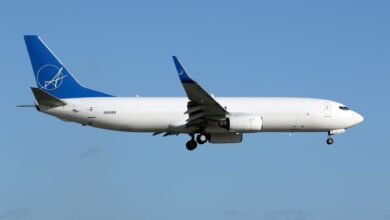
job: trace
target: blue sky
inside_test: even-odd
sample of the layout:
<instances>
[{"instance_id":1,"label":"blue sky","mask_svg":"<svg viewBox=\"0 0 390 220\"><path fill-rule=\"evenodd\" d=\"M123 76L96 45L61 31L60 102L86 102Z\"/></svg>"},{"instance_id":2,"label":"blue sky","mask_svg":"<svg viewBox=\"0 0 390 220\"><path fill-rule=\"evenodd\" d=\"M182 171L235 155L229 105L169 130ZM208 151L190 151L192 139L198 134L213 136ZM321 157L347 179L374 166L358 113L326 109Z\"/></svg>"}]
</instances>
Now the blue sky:
<instances>
[{"instance_id":1,"label":"blue sky","mask_svg":"<svg viewBox=\"0 0 390 220\"><path fill-rule=\"evenodd\" d=\"M17 0L0 2L0 31L1 35L0 66L3 81L0 91L2 103L0 111L2 128L0 135L0 219L97 219L228 219L299 220L390 219L390 150L388 146L390 46L390 3L386 1L165 1L38 1ZM195 79L216 96L299 96L325 98L341 102L365 116L364 123L335 138L335 144L330 147L325 144L326 134L298 134L274 133L247 135L240 145L205 145L190 153L186 151L184 145L188 137L153 137L149 134L118 133L63 122L30 109L17 109L14 105L30 103L34 100L28 87L36 85L23 40L23 34L39 34L74 75L86 86L118 96L185 96L170 56L177 55Z\"/></svg>"}]
</instances>

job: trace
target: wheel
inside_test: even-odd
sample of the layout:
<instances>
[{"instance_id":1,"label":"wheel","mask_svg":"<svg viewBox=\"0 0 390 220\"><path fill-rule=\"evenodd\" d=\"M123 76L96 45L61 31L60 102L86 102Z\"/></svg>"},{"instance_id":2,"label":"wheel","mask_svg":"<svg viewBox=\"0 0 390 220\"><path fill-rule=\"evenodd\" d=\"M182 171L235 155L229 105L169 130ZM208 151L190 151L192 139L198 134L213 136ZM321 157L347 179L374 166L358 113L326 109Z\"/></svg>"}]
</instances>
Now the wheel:
<instances>
[{"instance_id":1,"label":"wheel","mask_svg":"<svg viewBox=\"0 0 390 220\"><path fill-rule=\"evenodd\" d=\"M335 141L331 138L328 138L327 141L326 141L328 145L332 145L334 142Z\"/></svg>"},{"instance_id":2,"label":"wheel","mask_svg":"<svg viewBox=\"0 0 390 220\"><path fill-rule=\"evenodd\" d=\"M197 145L196 141L192 139L193 140L188 141L186 144L186 146L187 150L191 151L195 149L197 146Z\"/></svg>"},{"instance_id":3,"label":"wheel","mask_svg":"<svg viewBox=\"0 0 390 220\"><path fill-rule=\"evenodd\" d=\"M207 142L207 136L204 134L199 134L196 138L196 142L199 144L203 144Z\"/></svg>"}]
</instances>

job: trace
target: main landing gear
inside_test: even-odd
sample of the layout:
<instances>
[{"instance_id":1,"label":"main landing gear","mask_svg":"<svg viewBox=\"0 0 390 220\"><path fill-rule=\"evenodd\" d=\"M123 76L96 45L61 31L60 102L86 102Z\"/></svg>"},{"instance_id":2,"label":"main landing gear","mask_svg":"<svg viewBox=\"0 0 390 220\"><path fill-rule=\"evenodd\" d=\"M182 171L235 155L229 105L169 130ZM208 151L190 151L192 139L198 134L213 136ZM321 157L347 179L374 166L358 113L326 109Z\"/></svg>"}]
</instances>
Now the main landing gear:
<instances>
[{"instance_id":1,"label":"main landing gear","mask_svg":"<svg viewBox=\"0 0 390 220\"><path fill-rule=\"evenodd\" d=\"M198 135L197 135L196 139L197 143L202 144L206 143L207 141L207 136L204 134L200 134Z\"/></svg>"},{"instance_id":2,"label":"main landing gear","mask_svg":"<svg viewBox=\"0 0 390 220\"><path fill-rule=\"evenodd\" d=\"M206 135L204 134L200 134L196 136L196 138L195 139L195 134L191 134L191 140L189 140L186 144L186 146L187 150L191 151L195 149L196 149L196 148L198 144L202 144L206 143L208 139Z\"/></svg>"},{"instance_id":3,"label":"main landing gear","mask_svg":"<svg viewBox=\"0 0 390 220\"><path fill-rule=\"evenodd\" d=\"M191 151L195 149L197 147L197 143L194 139L193 137L192 139L187 142L186 145L187 150Z\"/></svg>"}]
</instances>

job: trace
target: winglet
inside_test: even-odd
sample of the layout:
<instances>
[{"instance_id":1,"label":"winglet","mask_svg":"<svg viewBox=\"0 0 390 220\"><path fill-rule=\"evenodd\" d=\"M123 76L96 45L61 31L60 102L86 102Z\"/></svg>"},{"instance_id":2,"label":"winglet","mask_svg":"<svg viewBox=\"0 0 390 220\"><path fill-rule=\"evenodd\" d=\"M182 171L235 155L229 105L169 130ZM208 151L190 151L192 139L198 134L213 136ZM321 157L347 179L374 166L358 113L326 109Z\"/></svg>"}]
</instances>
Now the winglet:
<instances>
[{"instance_id":1,"label":"winglet","mask_svg":"<svg viewBox=\"0 0 390 220\"><path fill-rule=\"evenodd\" d=\"M187 120L195 120L205 116L206 115L200 115L197 113L195 113L199 111L204 112L210 111L213 115L221 115L226 116L228 113L224 107L223 107L212 97L195 81L190 77L178 60L176 56L172 56L180 79L183 87L189 99L191 104L188 108L186 113L188 113L190 118Z\"/></svg>"},{"instance_id":2,"label":"winglet","mask_svg":"<svg viewBox=\"0 0 390 220\"><path fill-rule=\"evenodd\" d=\"M195 82L188 74L185 70L183 66L180 63L176 56L171 57L173 58L178 74L180 79L182 83L193 83Z\"/></svg>"}]
</instances>

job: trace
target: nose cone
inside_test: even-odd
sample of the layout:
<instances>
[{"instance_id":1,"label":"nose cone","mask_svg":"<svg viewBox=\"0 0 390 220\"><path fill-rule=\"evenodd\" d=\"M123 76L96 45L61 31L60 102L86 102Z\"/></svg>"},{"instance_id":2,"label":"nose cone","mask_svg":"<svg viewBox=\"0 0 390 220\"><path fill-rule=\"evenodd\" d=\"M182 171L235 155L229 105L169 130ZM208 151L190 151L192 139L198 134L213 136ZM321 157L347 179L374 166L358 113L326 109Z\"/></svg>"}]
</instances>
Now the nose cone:
<instances>
[{"instance_id":1,"label":"nose cone","mask_svg":"<svg viewBox=\"0 0 390 220\"><path fill-rule=\"evenodd\" d=\"M364 117L358 113L354 112L353 113L353 117L354 125L355 125L362 123L364 121Z\"/></svg>"}]
</instances>

